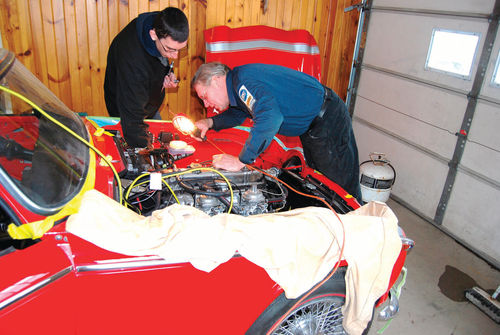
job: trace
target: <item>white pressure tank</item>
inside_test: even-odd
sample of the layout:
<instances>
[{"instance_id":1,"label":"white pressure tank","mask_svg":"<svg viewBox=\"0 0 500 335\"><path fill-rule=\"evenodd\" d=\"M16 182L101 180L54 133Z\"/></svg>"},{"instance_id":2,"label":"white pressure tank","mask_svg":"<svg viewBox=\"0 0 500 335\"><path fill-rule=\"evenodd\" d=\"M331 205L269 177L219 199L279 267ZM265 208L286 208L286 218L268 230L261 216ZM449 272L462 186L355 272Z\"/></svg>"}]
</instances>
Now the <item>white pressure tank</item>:
<instances>
[{"instance_id":1,"label":"white pressure tank","mask_svg":"<svg viewBox=\"0 0 500 335\"><path fill-rule=\"evenodd\" d=\"M360 166L360 183L363 202L375 201L386 202L389 198L392 187L395 181L396 174L395 170L383 153L378 153L374 152L369 155L370 159L361 163Z\"/></svg>"}]
</instances>

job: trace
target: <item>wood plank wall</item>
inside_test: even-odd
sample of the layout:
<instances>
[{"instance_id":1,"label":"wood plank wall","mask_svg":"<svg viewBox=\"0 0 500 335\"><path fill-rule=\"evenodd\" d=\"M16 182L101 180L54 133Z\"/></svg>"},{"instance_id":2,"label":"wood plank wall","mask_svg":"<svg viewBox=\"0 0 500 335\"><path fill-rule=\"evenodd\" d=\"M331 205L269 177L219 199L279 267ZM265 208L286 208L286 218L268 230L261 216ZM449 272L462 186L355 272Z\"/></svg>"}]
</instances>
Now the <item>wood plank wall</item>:
<instances>
[{"instance_id":1,"label":"wood plank wall","mask_svg":"<svg viewBox=\"0 0 500 335\"><path fill-rule=\"evenodd\" d=\"M170 119L173 114L183 112L196 119L202 116L203 108L191 92L189 82L197 68L204 60L205 47L202 30L219 25L234 27L263 24L287 30L305 29L311 32L318 43L322 57L322 82L336 91L342 98L346 97L359 14L356 10L344 14L344 9L360 0L149 0L0 0L0 31L3 47L14 52L19 60L61 99L72 110L90 115L107 116L103 93L103 88L107 50L113 38L125 25L142 12L161 10L169 5L183 9L189 19L191 31L187 50L182 52L179 59L175 61L175 72L181 79L179 88L168 92L161 110L163 119Z\"/></svg>"}]
</instances>

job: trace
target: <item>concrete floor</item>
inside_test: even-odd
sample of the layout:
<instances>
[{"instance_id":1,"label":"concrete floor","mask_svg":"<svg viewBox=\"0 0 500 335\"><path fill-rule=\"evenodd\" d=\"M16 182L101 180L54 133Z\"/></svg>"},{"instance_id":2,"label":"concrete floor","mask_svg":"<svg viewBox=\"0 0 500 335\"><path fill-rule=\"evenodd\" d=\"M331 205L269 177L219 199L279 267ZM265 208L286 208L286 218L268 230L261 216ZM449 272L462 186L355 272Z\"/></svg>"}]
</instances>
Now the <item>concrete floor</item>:
<instances>
[{"instance_id":1,"label":"concrete floor","mask_svg":"<svg viewBox=\"0 0 500 335\"><path fill-rule=\"evenodd\" d=\"M400 298L400 311L383 333L384 335L403 334L407 335L416 334L484 335L491 334L500 335L500 325L496 323L474 305L464 298L463 293L465 288L474 284L491 293L500 285L500 272L494 269L485 262L432 225L405 208L390 198L388 204L397 215L400 225L405 231L408 237L415 241L415 246L408 256L406 263L408 271L407 279ZM379 334L386 323L375 319L370 330L369 335Z\"/></svg>"}]
</instances>

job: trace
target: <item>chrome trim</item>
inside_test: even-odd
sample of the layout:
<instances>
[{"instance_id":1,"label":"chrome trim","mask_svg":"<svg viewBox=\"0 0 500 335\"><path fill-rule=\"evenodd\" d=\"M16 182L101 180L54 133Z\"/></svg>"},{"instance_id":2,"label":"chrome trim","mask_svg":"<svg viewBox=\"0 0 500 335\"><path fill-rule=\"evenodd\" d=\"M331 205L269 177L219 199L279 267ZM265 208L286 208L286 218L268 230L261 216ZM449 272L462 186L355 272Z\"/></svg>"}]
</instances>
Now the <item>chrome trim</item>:
<instances>
[{"instance_id":1,"label":"chrome trim","mask_svg":"<svg viewBox=\"0 0 500 335\"><path fill-rule=\"evenodd\" d=\"M381 321L386 321L392 319L398 313L399 309L399 299L398 299L395 291L392 287L389 292L389 301L388 305L383 308L379 313L377 318Z\"/></svg>"},{"instance_id":2,"label":"chrome trim","mask_svg":"<svg viewBox=\"0 0 500 335\"><path fill-rule=\"evenodd\" d=\"M40 205L27 196L11 179L10 175L0 166L0 178L1 184L6 188L7 192L13 195L15 199L29 210L35 213L42 215L48 216L56 213L62 209L65 204L62 204L56 207L48 207Z\"/></svg>"},{"instance_id":3,"label":"chrome trim","mask_svg":"<svg viewBox=\"0 0 500 335\"><path fill-rule=\"evenodd\" d=\"M189 263L189 261L184 259L170 260L166 260L157 256L143 256L145 257L140 257L125 259L115 259L96 261L96 264L91 264L76 266L75 271L78 273L98 271L108 271L132 269L159 266L170 266L171 268L175 268L183 266L183 264ZM232 258L241 257L241 256L237 251Z\"/></svg>"},{"instance_id":4,"label":"chrome trim","mask_svg":"<svg viewBox=\"0 0 500 335\"><path fill-rule=\"evenodd\" d=\"M53 275L33 285L10 297L5 300L0 302L0 310L1 310L22 299L27 296L44 287L52 283L66 275L72 271L72 266L70 266Z\"/></svg>"},{"instance_id":5,"label":"chrome trim","mask_svg":"<svg viewBox=\"0 0 500 335\"><path fill-rule=\"evenodd\" d=\"M114 263L113 261L97 264L82 265L76 267L76 272L79 273L96 271L100 271L119 270L140 268L156 266L171 265L186 263L186 261L180 261L174 262L159 258L155 258L157 259L143 260L144 259L138 260L132 259L128 261L126 260L117 260Z\"/></svg>"},{"instance_id":6,"label":"chrome trim","mask_svg":"<svg viewBox=\"0 0 500 335\"><path fill-rule=\"evenodd\" d=\"M403 245L409 246L406 249L408 253L413 247L414 247L415 243L412 239L406 237L406 236L403 230L399 225L398 227L398 233Z\"/></svg>"},{"instance_id":7,"label":"chrome trim","mask_svg":"<svg viewBox=\"0 0 500 335\"><path fill-rule=\"evenodd\" d=\"M401 238L402 244L408 246L407 251L407 253L414 247L415 243L412 239L404 237L405 238Z\"/></svg>"},{"instance_id":8,"label":"chrome trim","mask_svg":"<svg viewBox=\"0 0 500 335\"><path fill-rule=\"evenodd\" d=\"M216 42L206 43L206 50L213 53L243 51L247 51L259 49L271 49L288 52L309 54L314 55L319 54L319 46L311 45L304 43L291 43L272 40L260 39L258 40L230 42L226 41L222 42Z\"/></svg>"}]
</instances>

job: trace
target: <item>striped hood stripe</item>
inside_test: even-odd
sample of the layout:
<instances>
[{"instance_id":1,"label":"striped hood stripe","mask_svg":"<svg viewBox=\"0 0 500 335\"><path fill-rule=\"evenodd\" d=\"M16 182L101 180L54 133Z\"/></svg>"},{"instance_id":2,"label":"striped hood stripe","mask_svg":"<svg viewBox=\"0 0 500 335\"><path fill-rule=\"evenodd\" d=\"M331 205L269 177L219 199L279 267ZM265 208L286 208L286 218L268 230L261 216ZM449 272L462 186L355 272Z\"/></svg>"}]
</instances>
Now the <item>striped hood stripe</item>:
<instances>
[{"instance_id":1,"label":"striped hood stripe","mask_svg":"<svg viewBox=\"0 0 500 335\"><path fill-rule=\"evenodd\" d=\"M246 51L260 49L268 49L301 54L319 55L319 47L316 45L311 45L304 43L296 43L280 42L273 40L258 39L260 40L255 40L232 42L227 41L206 43L206 48L207 52L217 53L224 52L229 52Z\"/></svg>"}]
</instances>

